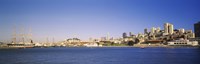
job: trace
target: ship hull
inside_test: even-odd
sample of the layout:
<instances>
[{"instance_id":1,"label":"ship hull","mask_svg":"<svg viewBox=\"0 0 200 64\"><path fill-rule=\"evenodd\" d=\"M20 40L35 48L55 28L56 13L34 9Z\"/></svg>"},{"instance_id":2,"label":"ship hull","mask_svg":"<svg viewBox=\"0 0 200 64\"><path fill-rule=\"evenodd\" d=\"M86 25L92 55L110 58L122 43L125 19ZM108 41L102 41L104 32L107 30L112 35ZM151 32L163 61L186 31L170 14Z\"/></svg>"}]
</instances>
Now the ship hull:
<instances>
[{"instance_id":1,"label":"ship hull","mask_svg":"<svg viewBox=\"0 0 200 64\"><path fill-rule=\"evenodd\" d=\"M33 48L35 46L32 44L7 44L8 46L8 48Z\"/></svg>"}]
</instances>

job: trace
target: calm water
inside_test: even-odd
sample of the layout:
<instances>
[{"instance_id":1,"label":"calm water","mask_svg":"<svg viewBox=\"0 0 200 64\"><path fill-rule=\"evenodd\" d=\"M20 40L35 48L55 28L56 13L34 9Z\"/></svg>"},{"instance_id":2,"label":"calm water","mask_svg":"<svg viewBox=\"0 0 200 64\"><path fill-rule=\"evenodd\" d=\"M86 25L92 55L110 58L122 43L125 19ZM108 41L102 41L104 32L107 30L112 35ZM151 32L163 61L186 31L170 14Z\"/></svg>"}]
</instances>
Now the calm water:
<instances>
[{"instance_id":1,"label":"calm water","mask_svg":"<svg viewBox=\"0 0 200 64\"><path fill-rule=\"evenodd\" d=\"M43 48L23 49L12 49L6 50L1 49L0 52L0 64L200 64L200 49L198 48L147 48L143 49L137 48L119 48L115 47L117 48Z\"/></svg>"}]
</instances>

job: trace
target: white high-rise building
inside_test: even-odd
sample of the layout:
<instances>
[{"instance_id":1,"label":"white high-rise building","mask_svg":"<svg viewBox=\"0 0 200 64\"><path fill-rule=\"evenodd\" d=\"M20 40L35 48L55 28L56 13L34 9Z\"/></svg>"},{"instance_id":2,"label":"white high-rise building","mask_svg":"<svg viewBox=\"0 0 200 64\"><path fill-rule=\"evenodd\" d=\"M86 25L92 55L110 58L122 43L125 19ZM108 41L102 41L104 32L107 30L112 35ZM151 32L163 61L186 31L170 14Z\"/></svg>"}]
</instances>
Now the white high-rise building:
<instances>
[{"instance_id":1,"label":"white high-rise building","mask_svg":"<svg viewBox=\"0 0 200 64\"><path fill-rule=\"evenodd\" d=\"M107 40L109 41L110 39L110 35L108 31L106 39Z\"/></svg>"},{"instance_id":2,"label":"white high-rise building","mask_svg":"<svg viewBox=\"0 0 200 64\"><path fill-rule=\"evenodd\" d=\"M170 24L169 27L169 34L173 34L174 32L174 28L172 24Z\"/></svg>"},{"instance_id":3,"label":"white high-rise building","mask_svg":"<svg viewBox=\"0 0 200 64\"><path fill-rule=\"evenodd\" d=\"M169 23L165 23L164 26L164 33L167 34L168 34L168 32L169 28L168 30Z\"/></svg>"},{"instance_id":4,"label":"white high-rise building","mask_svg":"<svg viewBox=\"0 0 200 64\"><path fill-rule=\"evenodd\" d=\"M157 28L153 27L152 26L151 33L155 33L155 29Z\"/></svg>"},{"instance_id":5,"label":"white high-rise building","mask_svg":"<svg viewBox=\"0 0 200 64\"><path fill-rule=\"evenodd\" d=\"M174 29L173 25L169 23L165 23L164 26L164 33L167 34L173 34L174 33Z\"/></svg>"}]
</instances>

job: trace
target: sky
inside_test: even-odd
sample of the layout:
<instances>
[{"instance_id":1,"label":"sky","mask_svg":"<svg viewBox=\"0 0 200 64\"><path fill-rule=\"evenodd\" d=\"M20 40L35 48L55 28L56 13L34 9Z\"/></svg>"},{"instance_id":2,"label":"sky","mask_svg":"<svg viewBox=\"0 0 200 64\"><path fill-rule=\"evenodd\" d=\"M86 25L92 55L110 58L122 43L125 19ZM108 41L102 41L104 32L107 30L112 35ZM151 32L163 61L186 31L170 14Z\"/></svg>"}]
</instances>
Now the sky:
<instances>
[{"instance_id":1,"label":"sky","mask_svg":"<svg viewBox=\"0 0 200 64\"><path fill-rule=\"evenodd\" d=\"M41 41L39 42L45 41L47 37L51 40L53 37L57 41L61 41L68 38L78 37L82 40L86 40L91 37L96 38L105 37L109 33L111 37L122 37L122 32L132 32L135 34L142 33L144 32L144 28L148 28L150 30L151 27L161 27L163 30L163 24L167 22L173 24L175 29L184 28L187 30L193 30L193 24L200 21L200 0L0 0L0 41L10 41L12 37L14 30L15 26L17 33L28 33L31 28L32 36L34 41ZM24 31L21 30L23 27Z\"/></svg>"}]
</instances>

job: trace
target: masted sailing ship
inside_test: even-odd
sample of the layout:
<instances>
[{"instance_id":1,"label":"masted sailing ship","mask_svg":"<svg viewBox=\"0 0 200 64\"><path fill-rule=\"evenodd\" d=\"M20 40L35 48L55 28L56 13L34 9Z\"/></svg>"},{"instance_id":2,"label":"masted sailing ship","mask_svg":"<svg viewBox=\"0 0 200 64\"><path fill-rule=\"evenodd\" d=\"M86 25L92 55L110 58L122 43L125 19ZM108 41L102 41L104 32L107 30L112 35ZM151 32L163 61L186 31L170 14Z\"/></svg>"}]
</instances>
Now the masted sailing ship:
<instances>
[{"instance_id":1,"label":"masted sailing ship","mask_svg":"<svg viewBox=\"0 0 200 64\"><path fill-rule=\"evenodd\" d=\"M16 29L15 29L13 34L12 41L11 43L7 44L8 48L33 48L35 44L33 43L31 31L30 29L30 34L26 34L22 33L20 35L16 34ZM19 40L18 42L17 40L17 36ZM22 31L23 33L23 28Z\"/></svg>"}]
</instances>

